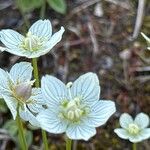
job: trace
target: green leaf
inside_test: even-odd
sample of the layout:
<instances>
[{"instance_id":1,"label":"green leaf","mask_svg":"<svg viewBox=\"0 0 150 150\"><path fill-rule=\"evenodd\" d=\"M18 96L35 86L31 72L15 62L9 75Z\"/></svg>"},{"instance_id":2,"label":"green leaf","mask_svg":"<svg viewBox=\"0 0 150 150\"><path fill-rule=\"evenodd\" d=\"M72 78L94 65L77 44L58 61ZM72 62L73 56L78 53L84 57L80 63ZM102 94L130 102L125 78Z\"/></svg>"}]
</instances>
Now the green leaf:
<instances>
[{"instance_id":1,"label":"green leaf","mask_svg":"<svg viewBox=\"0 0 150 150\"><path fill-rule=\"evenodd\" d=\"M67 5L65 0L47 0L48 3L51 8L55 10L55 11L59 13L64 14L66 13Z\"/></svg>"},{"instance_id":2,"label":"green leaf","mask_svg":"<svg viewBox=\"0 0 150 150\"><path fill-rule=\"evenodd\" d=\"M26 130L25 134L27 142L28 148L32 143L33 139L33 135L31 131Z\"/></svg>"},{"instance_id":3,"label":"green leaf","mask_svg":"<svg viewBox=\"0 0 150 150\"><path fill-rule=\"evenodd\" d=\"M18 137L18 127L16 123L16 121L11 119L11 120L6 121L6 122L3 126L2 128L6 129L13 140L18 146L19 148L20 145ZM24 128L24 132L26 139L28 147L32 144L33 139L33 135L31 131L29 131Z\"/></svg>"},{"instance_id":4,"label":"green leaf","mask_svg":"<svg viewBox=\"0 0 150 150\"><path fill-rule=\"evenodd\" d=\"M20 9L24 12L27 12L32 11L36 8L38 8L42 6L43 2L43 0L16 0L16 3L19 9Z\"/></svg>"},{"instance_id":5,"label":"green leaf","mask_svg":"<svg viewBox=\"0 0 150 150\"><path fill-rule=\"evenodd\" d=\"M2 100L0 97L0 112L5 113L8 111L6 104L3 98Z\"/></svg>"}]
</instances>

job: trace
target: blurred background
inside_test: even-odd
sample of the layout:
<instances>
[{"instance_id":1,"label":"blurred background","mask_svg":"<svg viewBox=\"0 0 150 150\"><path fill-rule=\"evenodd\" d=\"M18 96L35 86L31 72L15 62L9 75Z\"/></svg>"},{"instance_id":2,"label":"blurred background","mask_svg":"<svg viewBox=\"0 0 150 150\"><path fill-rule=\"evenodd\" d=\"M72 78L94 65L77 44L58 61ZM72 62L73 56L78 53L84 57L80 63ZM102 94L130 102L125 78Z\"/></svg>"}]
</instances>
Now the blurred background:
<instances>
[{"instance_id":1,"label":"blurred background","mask_svg":"<svg viewBox=\"0 0 150 150\"><path fill-rule=\"evenodd\" d=\"M140 0L0 0L0 29L11 28L25 35L31 24L41 18L51 19L53 27L53 32L58 31L60 26L64 26L66 31L61 42L55 46L51 52L46 55L39 58L38 61L40 77L41 75L48 74L54 75L66 83L74 80L80 75L88 71L96 72L100 79L101 91L101 99L109 99L115 101L117 109L117 111L109 120L107 124L97 129L97 133L89 142L79 141L75 141L73 144L73 150L130 150L132 146L130 142L121 139L112 131L119 126L118 120L121 113L126 112L130 113L133 116L140 112L144 112L150 115L150 52L147 48L147 43L141 35L140 32L144 32L150 38L150 0ZM19 149L18 146L17 134L18 130L16 124L3 100L0 100L0 150L12 150ZM26 123L25 125L27 140L31 150L38 150L42 149L41 131L34 128ZM0 67L7 70L14 64L21 61L30 61L28 59L12 55L6 52L0 53ZM61 150L65 149L65 144L64 135L60 135L48 134L51 150ZM148 140L138 144L138 150L150 150L150 142Z\"/></svg>"}]
</instances>

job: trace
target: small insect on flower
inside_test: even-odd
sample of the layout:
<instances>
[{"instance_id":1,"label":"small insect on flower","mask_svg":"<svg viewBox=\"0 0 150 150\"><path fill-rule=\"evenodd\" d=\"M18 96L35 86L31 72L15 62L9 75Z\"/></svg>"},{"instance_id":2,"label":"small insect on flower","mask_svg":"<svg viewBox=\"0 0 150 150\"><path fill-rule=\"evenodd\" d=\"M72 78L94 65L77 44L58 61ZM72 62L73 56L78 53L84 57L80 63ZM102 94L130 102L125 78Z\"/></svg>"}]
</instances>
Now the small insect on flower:
<instances>
[{"instance_id":1,"label":"small insect on flower","mask_svg":"<svg viewBox=\"0 0 150 150\"><path fill-rule=\"evenodd\" d=\"M139 113L135 118L135 120L133 120L133 119L129 114L125 113L123 114L122 114L119 121L122 128L118 128L113 131L121 138L124 139L129 139L130 142L135 143L140 142L149 138L150 138L150 128L146 128L149 126L149 116L144 113Z\"/></svg>"},{"instance_id":2,"label":"small insect on flower","mask_svg":"<svg viewBox=\"0 0 150 150\"><path fill-rule=\"evenodd\" d=\"M147 49L150 50L150 38L145 35L145 34L141 32L141 34L145 39L146 40L148 45Z\"/></svg>"},{"instance_id":3,"label":"small insect on flower","mask_svg":"<svg viewBox=\"0 0 150 150\"><path fill-rule=\"evenodd\" d=\"M0 93L10 110L13 116L13 119L16 119L17 112L17 108L19 105L19 109L20 117L26 121L29 121L32 125L37 126L38 126L38 122L35 117L36 114L43 109L43 106L45 103L42 98L42 93L40 88L32 88L34 81L31 81L32 73L33 68L32 67L30 63L26 62L21 62L16 64L11 68L11 69L9 73L5 71L2 69L0 69Z\"/></svg>"},{"instance_id":4,"label":"small insect on flower","mask_svg":"<svg viewBox=\"0 0 150 150\"><path fill-rule=\"evenodd\" d=\"M48 20L38 20L30 27L28 33L24 36L13 30L9 29L5 29L0 31L0 39L2 43L6 46L6 49L2 48L4 49L1 50L6 51L19 56L23 56L29 58L34 58L39 57L42 55L44 55L50 51L62 38L62 36L64 32L64 28L62 26L60 30L53 35L52 34L52 29L51 22Z\"/></svg>"},{"instance_id":5,"label":"small insect on flower","mask_svg":"<svg viewBox=\"0 0 150 150\"><path fill-rule=\"evenodd\" d=\"M54 134L66 132L67 136L71 139L76 139L76 140L80 139L87 140L96 134L96 130L95 128L104 124L105 124L108 119L116 110L114 102L107 100L99 100L100 90L99 81L97 75L93 73L86 73L77 79L74 83L70 82L66 85L56 78L52 76L47 75L42 78L41 85L42 93L45 100L48 106L48 110L42 111L37 115L37 119L40 123L41 128L51 133L56 133Z\"/></svg>"}]
</instances>

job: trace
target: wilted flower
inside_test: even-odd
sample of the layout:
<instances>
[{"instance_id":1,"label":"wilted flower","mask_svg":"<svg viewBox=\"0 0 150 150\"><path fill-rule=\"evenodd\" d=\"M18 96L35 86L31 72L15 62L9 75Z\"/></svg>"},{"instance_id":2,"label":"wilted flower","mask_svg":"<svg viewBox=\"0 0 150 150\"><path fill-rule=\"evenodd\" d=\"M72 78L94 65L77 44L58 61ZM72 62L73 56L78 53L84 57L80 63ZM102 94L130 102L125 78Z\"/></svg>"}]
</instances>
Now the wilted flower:
<instances>
[{"instance_id":1,"label":"wilted flower","mask_svg":"<svg viewBox=\"0 0 150 150\"><path fill-rule=\"evenodd\" d=\"M149 116L143 113L139 113L135 118L135 120L133 120L133 119L129 114L126 113L122 114L119 121L122 128L118 128L113 131L121 138L124 139L129 139L130 142L136 143L144 140L150 138L150 128L146 128L149 126Z\"/></svg>"},{"instance_id":2,"label":"wilted flower","mask_svg":"<svg viewBox=\"0 0 150 150\"><path fill-rule=\"evenodd\" d=\"M145 39L146 40L148 45L147 49L150 50L150 38L145 35L145 34L141 32L141 34Z\"/></svg>"},{"instance_id":3,"label":"wilted flower","mask_svg":"<svg viewBox=\"0 0 150 150\"><path fill-rule=\"evenodd\" d=\"M6 51L19 56L24 56L28 58L35 58L45 54L49 52L61 39L64 32L64 28L62 26L60 30L53 35L52 34L52 29L51 22L48 20L39 20L33 24L30 28L28 32L25 37L17 32L13 30L9 29L5 29L0 31L0 39L2 43L6 46L6 49L1 49L4 51Z\"/></svg>"},{"instance_id":4,"label":"wilted flower","mask_svg":"<svg viewBox=\"0 0 150 150\"><path fill-rule=\"evenodd\" d=\"M61 133L66 132L67 136L71 139L82 139L87 140L96 134L96 130L95 128L104 124L105 124L108 119L116 110L114 102L105 100L99 100L100 90L99 81L95 73L86 73L77 79L74 83L70 82L66 85L56 78L52 76L47 75L42 78L41 85L42 92L43 96L47 103L48 109L39 113L37 116L37 120L40 122L41 128L51 133Z\"/></svg>"},{"instance_id":5,"label":"wilted flower","mask_svg":"<svg viewBox=\"0 0 150 150\"><path fill-rule=\"evenodd\" d=\"M43 105L44 103L42 96L41 89L39 88L32 88L32 83L33 85L34 81L30 81L32 76L32 71L33 69L30 63L26 62L22 62L15 64L11 69L9 73L5 71L2 69L0 69L0 93L5 101L10 110L15 120L17 113L17 108L19 105L19 111L21 118L25 120L30 122L31 124L36 125L38 126L37 122L33 114L36 114L43 109L42 103Z\"/></svg>"}]
</instances>

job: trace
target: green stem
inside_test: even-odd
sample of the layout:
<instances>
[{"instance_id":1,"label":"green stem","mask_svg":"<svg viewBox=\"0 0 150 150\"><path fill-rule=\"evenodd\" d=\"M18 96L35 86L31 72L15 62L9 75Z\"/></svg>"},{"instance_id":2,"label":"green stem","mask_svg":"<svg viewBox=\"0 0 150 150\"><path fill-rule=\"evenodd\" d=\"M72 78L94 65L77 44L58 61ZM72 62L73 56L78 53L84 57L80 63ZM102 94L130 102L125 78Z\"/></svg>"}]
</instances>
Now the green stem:
<instances>
[{"instance_id":1,"label":"green stem","mask_svg":"<svg viewBox=\"0 0 150 150\"><path fill-rule=\"evenodd\" d=\"M133 143L132 148L133 150L137 150L137 146L136 143Z\"/></svg>"},{"instance_id":2,"label":"green stem","mask_svg":"<svg viewBox=\"0 0 150 150\"><path fill-rule=\"evenodd\" d=\"M23 129L23 126L19 116L19 104L17 108L17 113L16 122L18 127L18 131L19 133L18 137L20 141L21 149L24 150L28 150L26 140Z\"/></svg>"},{"instance_id":3,"label":"green stem","mask_svg":"<svg viewBox=\"0 0 150 150\"><path fill-rule=\"evenodd\" d=\"M36 79L35 84L35 85L37 88L40 87L40 83L39 78L38 71L37 58L32 58L32 62L34 71L34 79ZM46 131L42 130L42 137L44 144L44 150L48 150L48 142L46 134Z\"/></svg>"},{"instance_id":4,"label":"green stem","mask_svg":"<svg viewBox=\"0 0 150 150\"><path fill-rule=\"evenodd\" d=\"M29 20L27 18L25 13L22 9L22 0L17 0L18 7L21 14L25 23L26 27L26 29L29 28L30 24Z\"/></svg>"},{"instance_id":5,"label":"green stem","mask_svg":"<svg viewBox=\"0 0 150 150\"><path fill-rule=\"evenodd\" d=\"M71 150L72 144L72 140L68 138L66 140L66 150Z\"/></svg>"},{"instance_id":6,"label":"green stem","mask_svg":"<svg viewBox=\"0 0 150 150\"><path fill-rule=\"evenodd\" d=\"M36 79L35 84L36 87L40 87L40 84L38 71L37 58L32 58L33 70L34 68L33 72L34 70L34 79Z\"/></svg>"},{"instance_id":7,"label":"green stem","mask_svg":"<svg viewBox=\"0 0 150 150\"><path fill-rule=\"evenodd\" d=\"M45 15L46 7L46 0L43 0L43 1L40 12L40 18L43 19L44 19Z\"/></svg>"}]
</instances>

